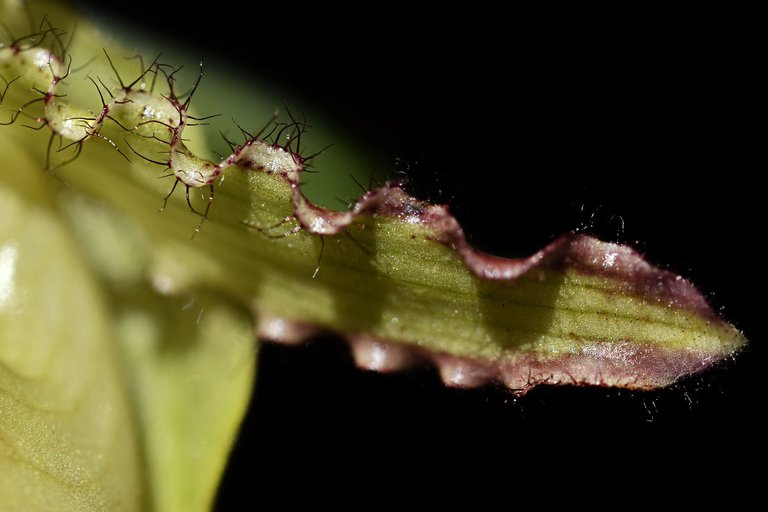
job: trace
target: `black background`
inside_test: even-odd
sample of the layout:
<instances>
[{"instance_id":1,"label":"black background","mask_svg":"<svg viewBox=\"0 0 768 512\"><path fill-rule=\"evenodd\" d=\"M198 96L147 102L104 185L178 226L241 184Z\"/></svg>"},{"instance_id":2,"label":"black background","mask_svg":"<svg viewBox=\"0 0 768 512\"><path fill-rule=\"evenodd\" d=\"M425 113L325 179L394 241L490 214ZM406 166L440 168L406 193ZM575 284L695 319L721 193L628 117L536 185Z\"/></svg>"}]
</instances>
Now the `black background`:
<instances>
[{"instance_id":1,"label":"black background","mask_svg":"<svg viewBox=\"0 0 768 512\"><path fill-rule=\"evenodd\" d=\"M650 462L666 468L732 473L741 458L763 449L763 393L758 379L764 347L764 297L763 208L766 138L765 30L758 24L762 13L676 12L636 5L619 10L594 4L526 11L471 6L420 13L393 4L333 10L324 6L262 5L249 17L225 3L207 12L176 11L165 29L175 41L196 47L209 26L229 34L203 36L207 50L215 41L221 45L223 59L232 58L232 48L261 57L256 72L281 88L322 106L390 154L393 170L405 171L414 194L450 204L476 247L499 254L517 256L532 253L560 233L581 229L607 240L633 244L653 262L689 277L752 342L747 350L731 362L670 389L645 394L599 389L537 389L518 401L502 389L445 390L433 368L421 367L392 376L356 371L341 340L317 339L300 348L263 346L254 399L221 489L217 510L233 510L257 488L261 499L287 497L277 483L289 481L299 488L318 479L337 482L339 491L350 478L417 479L436 474L483 474L493 464L502 464L513 480L521 475L583 472L599 466L629 471ZM726 458L728 466L716 466L714 456ZM148 28L146 20L136 16L132 21ZM131 13L119 11L120 18L131 20Z\"/></svg>"}]
</instances>

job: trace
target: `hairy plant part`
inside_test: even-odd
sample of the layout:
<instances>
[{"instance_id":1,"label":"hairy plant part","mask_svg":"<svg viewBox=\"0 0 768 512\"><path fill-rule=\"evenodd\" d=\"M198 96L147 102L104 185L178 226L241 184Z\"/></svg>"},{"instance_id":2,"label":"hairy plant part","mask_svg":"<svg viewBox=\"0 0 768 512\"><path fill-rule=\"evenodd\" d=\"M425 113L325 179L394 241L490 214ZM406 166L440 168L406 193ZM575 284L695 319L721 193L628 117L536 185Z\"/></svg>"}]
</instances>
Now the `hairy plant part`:
<instances>
[{"instance_id":1,"label":"hairy plant part","mask_svg":"<svg viewBox=\"0 0 768 512\"><path fill-rule=\"evenodd\" d=\"M693 286L682 278L649 265L631 249L580 235L564 236L530 258L515 261L482 254L469 247L458 224L444 206L426 204L408 195L396 182L368 191L347 211L331 211L313 204L300 190L301 175L308 159L301 154L302 122L276 123L265 137L244 132L245 142L232 145L232 153L216 163L197 157L184 143L182 133L191 119L189 107L200 80L182 97L175 90L175 70L156 61L137 72L138 77L126 84L106 54L120 87L109 88L102 77L92 81L100 95L101 110L92 115L86 108L70 105L59 92L71 70L71 59L26 38L0 49L0 61L9 76L7 97L16 92L41 96L21 102L9 122L28 116L50 130L49 154L59 139L57 154L71 147L76 155L54 164L47 154L51 171L75 160L85 142L96 137L120 149L121 143L141 159L157 165L175 179L167 200L180 182L190 209L201 217L197 232L208 217L216 190L233 181L253 207L218 222L244 223L240 233L266 261L284 260L287 274L280 288L299 289L304 282L309 293L339 295L344 282L369 282L371 287L345 290L350 296L377 295L362 306L375 314L353 313L335 318L303 302L299 292L281 308L271 296L254 300L252 290L239 290L260 318L260 335L277 340L293 340L310 325L347 334L362 366L392 370L415 358L432 359L450 385L477 385L494 378L521 392L538 383L603 385L643 388L661 387L729 355L743 343L739 334L716 316ZM312 280L314 269L291 270L288 262L304 259L321 260L324 278ZM189 191L204 187L207 197L202 211L193 206ZM413 312L427 309L444 325L424 325ZM242 275L240 281L252 282L254 291L266 285ZM66 181L74 183L82 179L73 168ZM29 112L36 103L42 103L42 112ZM183 285L175 283L166 285L168 293ZM194 275L183 287L194 287ZM204 249L201 241L189 250Z\"/></svg>"},{"instance_id":2,"label":"hairy plant part","mask_svg":"<svg viewBox=\"0 0 768 512\"><path fill-rule=\"evenodd\" d=\"M152 332L149 308L132 297L146 297L151 304L199 295L224 305L219 317L236 319L231 338L243 338L242 317L227 307L247 309L260 339L296 344L319 332L335 332L348 339L359 367L390 372L422 360L434 363L448 386L478 386L494 380L521 394L538 384L589 385L650 389L668 385L730 356L746 343L742 335L713 311L690 281L648 264L631 248L582 235L564 235L527 259L504 259L473 250L447 207L423 202L407 194L397 182L366 191L347 211L331 211L312 203L301 190L301 176L313 156L301 151L307 124L291 117L287 123L274 122L256 134L241 128L243 141L230 143L231 152L216 162L199 157L185 137L188 127L204 120L189 111L203 75L202 69L187 92L178 92L178 69L159 61L125 60L115 50L103 51L99 37L74 36L43 18L21 37L14 36L26 19L20 9L5 3L2 19L14 20L0 48L0 82L5 145L15 151L28 150L32 164L0 175L4 189L29 191L33 181L51 211L64 212L92 270L109 288L108 295L121 307L116 337L127 340L127 360L146 360L138 333ZM160 421L161 408L146 382L162 383L165 366L159 363L133 375L134 402L139 403L148 424ZM60 180L24 177L30 166L48 170ZM15 230L0 242L0 264L16 238ZM231 386L240 394L250 380L251 372ZM13 368L13 359L0 350L0 364ZM234 427L221 427L223 440ZM149 438L162 447L163 435ZM173 194L181 183L184 194Z\"/></svg>"}]
</instances>

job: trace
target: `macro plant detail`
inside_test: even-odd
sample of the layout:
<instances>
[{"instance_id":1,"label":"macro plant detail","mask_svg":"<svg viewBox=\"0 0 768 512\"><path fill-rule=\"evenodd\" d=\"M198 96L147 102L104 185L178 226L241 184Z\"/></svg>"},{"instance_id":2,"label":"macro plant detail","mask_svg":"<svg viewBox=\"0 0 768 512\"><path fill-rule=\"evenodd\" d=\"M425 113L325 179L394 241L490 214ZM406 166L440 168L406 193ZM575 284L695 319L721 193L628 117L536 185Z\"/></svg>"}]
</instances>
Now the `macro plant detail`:
<instances>
[{"instance_id":1,"label":"macro plant detail","mask_svg":"<svg viewBox=\"0 0 768 512\"><path fill-rule=\"evenodd\" d=\"M5 226L0 248L3 318L0 345L0 433L12 457L5 459L8 473L23 465L25 478L51 490L45 500L65 500L94 509L136 509L149 502L158 510L207 508L248 397L254 371L256 338L293 343L319 332L335 332L347 338L360 367L389 372L423 360L434 363L448 386L478 386L494 380L521 394L538 384L614 386L648 390L669 384L729 357L746 343L742 335L714 312L690 281L646 263L633 249L582 235L565 235L527 259L505 259L478 252L467 243L460 226L446 207L417 200L395 182L366 191L347 211L332 211L314 204L302 192L301 177L313 155L304 154L306 123L294 118L251 132L242 127L242 142L229 141L231 152L216 162L196 155L206 153L204 141L185 138L190 128L206 119L191 112L194 97L205 85L202 68L187 92L179 92L177 69L159 60L128 59L90 27L68 28L66 14L49 5L30 13L18 2L5 2L0 10L7 26L0 52L3 122L0 138L4 163L2 181ZM8 480L2 494L22 505L29 496ZM51 318L52 328L27 331L33 318ZM212 461L203 471L186 463L191 456ZM187 421L205 409L211 422ZM9 310L22 294L27 298L18 311ZM190 498L191 481L203 482ZM205 445L193 455L187 444ZM194 399L178 389L197 389ZM131 467L128 479L115 476ZM38 346L20 341L39 338Z\"/></svg>"}]
</instances>

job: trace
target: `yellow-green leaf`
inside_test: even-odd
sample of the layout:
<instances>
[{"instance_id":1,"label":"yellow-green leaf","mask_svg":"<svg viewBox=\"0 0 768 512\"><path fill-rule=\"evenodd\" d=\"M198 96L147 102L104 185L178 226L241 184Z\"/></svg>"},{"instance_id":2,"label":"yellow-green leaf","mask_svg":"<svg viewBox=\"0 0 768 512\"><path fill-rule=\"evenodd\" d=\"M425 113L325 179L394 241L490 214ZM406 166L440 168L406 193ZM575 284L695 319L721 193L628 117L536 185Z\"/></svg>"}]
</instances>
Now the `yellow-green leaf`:
<instances>
[{"instance_id":1,"label":"yellow-green leaf","mask_svg":"<svg viewBox=\"0 0 768 512\"><path fill-rule=\"evenodd\" d=\"M10 140L0 136L0 154L3 160L0 187L0 322L0 509L36 511L48 510L143 510L144 489L140 450L109 313L103 294L61 218L46 182L50 177L33 171L37 164Z\"/></svg>"}]
</instances>

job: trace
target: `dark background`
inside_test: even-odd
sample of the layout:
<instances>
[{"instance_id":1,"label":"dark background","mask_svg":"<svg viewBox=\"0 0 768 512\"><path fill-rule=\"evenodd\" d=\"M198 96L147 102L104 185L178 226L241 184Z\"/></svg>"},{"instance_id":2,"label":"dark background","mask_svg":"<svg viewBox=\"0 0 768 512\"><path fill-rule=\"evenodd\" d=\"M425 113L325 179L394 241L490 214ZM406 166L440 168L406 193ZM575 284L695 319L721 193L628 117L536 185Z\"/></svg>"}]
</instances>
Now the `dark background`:
<instances>
[{"instance_id":1,"label":"dark background","mask_svg":"<svg viewBox=\"0 0 768 512\"><path fill-rule=\"evenodd\" d=\"M317 339L300 348L263 346L255 396L221 489L218 510L231 510L257 488L261 498L287 499L278 483L290 480L297 488L319 479L335 480L341 490L349 478L380 478L389 464L394 467L388 478L415 481L429 474L482 473L500 462L513 479L522 474L583 472L597 466L628 470L650 462L665 468L731 473L743 466L737 461L763 451L763 391L758 379L764 350L765 308L762 239L766 136L765 29L753 22L764 18L761 13L675 12L641 6L615 9L592 4L528 12L487 8L437 9L424 15L394 4L336 11L326 7L262 6L250 18L225 3L206 12L176 11L168 28L173 40L210 53L211 40L221 43L222 59L232 58L232 47L259 57L256 72L287 92L322 106L391 155L392 169L405 172L415 195L449 203L476 247L499 254L519 256L534 252L558 234L577 229L638 247L651 261L689 277L750 340L750 347L733 361L664 391L643 393L599 389L539 388L520 400L495 387L469 391L445 389L433 368L422 367L391 376L356 371L341 340ZM228 29L228 35L203 37L208 26ZM146 20L120 10L119 17L146 27ZM174 27L196 27L189 33Z\"/></svg>"}]
</instances>

